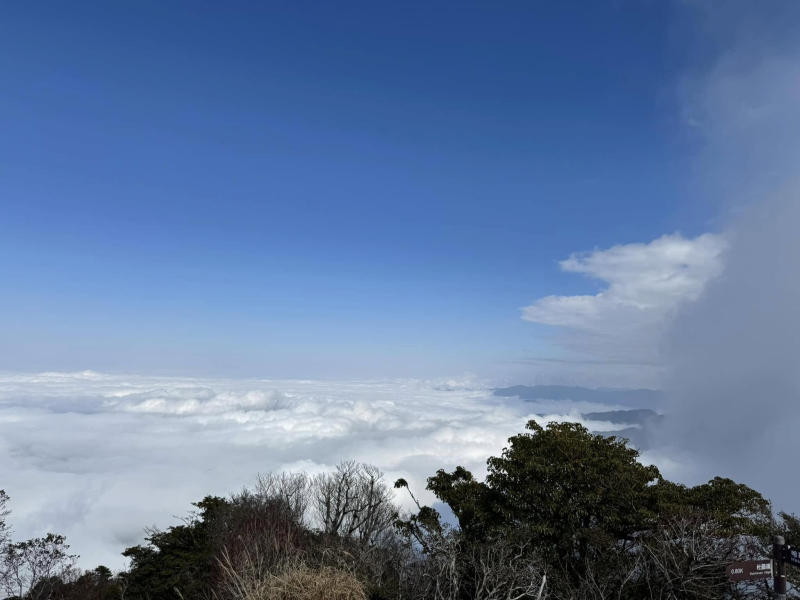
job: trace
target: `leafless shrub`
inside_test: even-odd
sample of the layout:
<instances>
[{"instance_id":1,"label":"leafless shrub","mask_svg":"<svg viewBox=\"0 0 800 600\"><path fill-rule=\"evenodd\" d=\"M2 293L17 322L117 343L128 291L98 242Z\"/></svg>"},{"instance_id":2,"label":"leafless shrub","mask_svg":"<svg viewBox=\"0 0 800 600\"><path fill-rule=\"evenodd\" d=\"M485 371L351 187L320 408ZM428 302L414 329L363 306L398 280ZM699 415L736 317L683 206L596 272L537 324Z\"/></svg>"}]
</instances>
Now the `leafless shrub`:
<instances>
[{"instance_id":1,"label":"leafless shrub","mask_svg":"<svg viewBox=\"0 0 800 600\"><path fill-rule=\"evenodd\" d=\"M641 573L641 554L627 550L615 552L613 558L607 559L601 566L593 560L588 560L582 573L576 577L574 573L568 572L554 573L551 579L551 599L556 600L619 600L633 598L648 597L646 593L642 596Z\"/></svg>"},{"instance_id":2,"label":"leafless shrub","mask_svg":"<svg viewBox=\"0 0 800 600\"><path fill-rule=\"evenodd\" d=\"M351 539L357 539L366 543L374 543L381 534L390 529L396 509L392 502L393 494L383 479L383 474L377 467L352 461L346 461L339 464L334 472L321 474L313 478L311 487L313 508L321 530L326 534Z\"/></svg>"},{"instance_id":3,"label":"leafless shrub","mask_svg":"<svg viewBox=\"0 0 800 600\"><path fill-rule=\"evenodd\" d=\"M216 519L212 535L214 539L213 546L215 550L216 564L224 564L249 571L258 567L258 573L265 575L269 570L291 558L303 553L309 544L308 533L298 517L298 511L285 498L250 492L246 490L231 497L230 505L223 519Z\"/></svg>"},{"instance_id":4,"label":"leafless shrub","mask_svg":"<svg viewBox=\"0 0 800 600\"><path fill-rule=\"evenodd\" d=\"M305 472L294 473L284 472L279 473L270 472L258 475L254 493L263 500L278 499L285 503L295 520L300 523L305 523L308 516L308 510L311 499L310 493L311 479Z\"/></svg>"},{"instance_id":5,"label":"leafless shrub","mask_svg":"<svg viewBox=\"0 0 800 600\"><path fill-rule=\"evenodd\" d=\"M544 568L540 561L536 560L526 544L519 544L495 538L487 543L483 543L472 549L468 556L468 564L472 587L474 591L473 600L516 600L543 595L546 579Z\"/></svg>"},{"instance_id":6,"label":"leafless shrub","mask_svg":"<svg viewBox=\"0 0 800 600\"><path fill-rule=\"evenodd\" d=\"M721 525L710 516L700 512L685 512L662 520L661 525L640 539L642 579L646 584L650 597L667 600L686 598L698 599L743 598L755 598L766 597L766 585L731 584L726 578L726 566L732 562L761 558L758 540L750 536L738 534Z\"/></svg>"},{"instance_id":7,"label":"leafless shrub","mask_svg":"<svg viewBox=\"0 0 800 600\"><path fill-rule=\"evenodd\" d=\"M518 600L530 598L544 598L546 578L544 567L526 545L497 538L477 543L473 543L463 540L459 531L446 530L435 540L429 540L428 552L419 558L426 564L425 576L429 584L425 597L437 600L454 600L465 598L472 600Z\"/></svg>"},{"instance_id":8,"label":"leafless shrub","mask_svg":"<svg viewBox=\"0 0 800 600\"><path fill-rule=\"evenodd\" d=\"M409 493L418 510L417 514L407 514L395 522L415 549L425 585L418 597L433 600L518 600L530 598L545 599L546 572L544 564L530 546L529 538L524 531L510 532L505 536L497 535L478 541L469 538L461 531L442 523L438 512L428 507L423 507L409 488ZM394 486L408 488L406 480L399 480Z\"/></svg>"},{"instance_id":9,"label":"leafless shrub","mask_svg":"<svg viewBox=\"0 0 800 600\"><path fill-rule=\"evenodd\" d=\"M766 581L735 584L727 580L726 567L733 562L751 560L765 556L760 539L719 522L710 514L694 510L686 510L676 514L665 516L649 530L636 535L632 540L610 546L603 553L587 561L582 572L553 572L550 582L550 599L577 600L621 600L633 598L646 598L656 600L744 600L766 599L771 597Z\"/></svg>"},{"instance_id":10,"label":"leafless shrub","mask_svg":"<svg viewBox=\"0 0 800 600\"><path fill-rule=\"evenodd\" d=\"M213 578L218 590L222 586L230 590L232 573L240 574L245 582L274 580L276 569L285 564L302 564L307 571L349 573L371 590L401 589L405 575L401 570L401 564L409 563L410 551L391 526L396 508L392 505L393 492L388 489L379 470L369 465L350 462L340 464L335 471L310 478L306 474L270 473L260 476L255 488L232 495L225 513L215 518L212 531L216 573Z\"/></svg>"}]
</instances>

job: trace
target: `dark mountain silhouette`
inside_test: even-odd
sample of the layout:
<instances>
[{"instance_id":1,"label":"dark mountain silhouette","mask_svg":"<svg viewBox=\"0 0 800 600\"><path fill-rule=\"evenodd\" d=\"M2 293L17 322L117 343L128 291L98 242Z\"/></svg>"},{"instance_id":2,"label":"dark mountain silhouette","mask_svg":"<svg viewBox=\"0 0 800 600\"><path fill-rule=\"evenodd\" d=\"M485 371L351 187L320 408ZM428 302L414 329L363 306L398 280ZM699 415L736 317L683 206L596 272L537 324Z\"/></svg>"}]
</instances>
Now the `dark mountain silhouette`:
<instances>
[{"instance_id":1,"label":"dark mountain silhouette","mask_svg":"<svg viewBox=\"0 0 800 600\"><path fill-rule=\"evenodd\" d=\"M583 417L588 420L606 421L616 424L641 425L643 426L660 422L663 416L650 409L634 409L630 410L622 410L584 413Z\"/></svg>"},{"instance_id":2,"label":"dark mountain silhouette","mask_svg":"<svg viewBox=\"0 0 800 600\"><path fill-rule=\"evenodd\" d=\"M614 436L618 438L624 438L628 440L628 445L642 451L648 450L651 446L650 437L650 432L645 428L640 429L638 428L631 427L622 430L607 432L592 432L598 435L609 436Z\"/></svg>"},{"instance_id":3,"label":"dark mountain silhouette","mask_svg":"<svg viewBox=\"0 0 800 600\"><path fill-rule=\"evenodd\" d=\"M647 389L626 390L592 389L578 386L542 385L529 386L519 385L505 388L499 388L494 391L494 396L507 397L518 397L524 400L532 400L541 399L582 401L629 406L635 408L657 408L664 402L664 391Z\"/></svg>"},{"instance_id":4,"label":"dark mountain silhouette","mask_svg":"<svg viewBox=\"0 0 800 600\"><path fill-rule=\"evenodd\" d=\"M623 410L583 413L583 418L594 421L603 421L621 425L629 425L625 429L609 432L592 432L602 435L613 435L619 438L627 438L630 445L642 451L650 448L654 429L660 425L665 417L649 409L633 409L631 410Z\"/></svg>"}]
</instances>

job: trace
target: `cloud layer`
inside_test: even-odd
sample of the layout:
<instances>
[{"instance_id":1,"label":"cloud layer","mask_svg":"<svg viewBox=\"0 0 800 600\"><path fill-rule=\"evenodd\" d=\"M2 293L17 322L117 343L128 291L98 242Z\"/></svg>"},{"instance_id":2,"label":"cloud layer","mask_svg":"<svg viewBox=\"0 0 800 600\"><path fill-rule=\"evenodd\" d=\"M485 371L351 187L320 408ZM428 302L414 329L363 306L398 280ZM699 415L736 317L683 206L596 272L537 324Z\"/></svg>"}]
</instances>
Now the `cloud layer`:
<instances>
[{"instance_id":1,"label":"cloud layer","mask_svg":"<svg viewBox=\"0 0 800 600\"><path fill-rule=\"evenodd\" d=\"M172 525L171 515L185 514L191 503L210 493L223 495L254 482L257 472L293 468L316 472L347 458L370 462L385 470L389 478L406 477L418 492L436 469L462 465L483 474L487 456L500 452L509 437L523 430L527 420L579 420L579 413L599 410L597 404L554 402L523 403L514 399L493 397L487 387L473 378L436 381L350 381L346 382L184 379L124 376L84 373L0 374L0 484L12 497L12 520L18 539L55 531L66 535L87 568L102 562L113 569L124 565L119 551L141 540L144 525ZM600 422L587 423L593 430L611 430L622 427Z\"/></svg>"}]
</instances>

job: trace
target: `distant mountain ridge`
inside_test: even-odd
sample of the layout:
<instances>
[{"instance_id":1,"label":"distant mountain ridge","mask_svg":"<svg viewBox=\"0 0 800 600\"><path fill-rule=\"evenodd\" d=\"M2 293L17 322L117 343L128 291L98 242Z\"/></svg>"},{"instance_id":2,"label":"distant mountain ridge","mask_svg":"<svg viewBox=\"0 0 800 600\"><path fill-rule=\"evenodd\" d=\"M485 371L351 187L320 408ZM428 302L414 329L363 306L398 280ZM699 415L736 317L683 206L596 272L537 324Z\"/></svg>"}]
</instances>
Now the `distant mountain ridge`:
<instances>
[{"instance_id":1,"label":"distant mountain ridge","mask_svg":"<svg viewBox=\"0 0 800 600\"><path fill-rule=\"evenodd\" d=\"M577 386L545 385L538 385L532 386L518 385L510 387L494 389L494 395L501 397L518 397L524 400L535 400L539 399L556 400L566 400L612 404L641 408L645 407L650 408L659 406L663 403L665 396L663 391L648 389L626 389L622 390L610 389L593 389Z\"/></svg>"},{"instance_id":2,"label":"distant mountain ridge","mask_svg":"<svg viewBox=\"0 0 800 600\"><path fill-rule=\"evenodd\" d=\"M624 410L608 411L585 413L581 416L588 420L606 421L615 424L639 425L644 426L660 422L663 418L663 416L650 409L633 409L629 410Z\"/></svg>"}]
</instances>

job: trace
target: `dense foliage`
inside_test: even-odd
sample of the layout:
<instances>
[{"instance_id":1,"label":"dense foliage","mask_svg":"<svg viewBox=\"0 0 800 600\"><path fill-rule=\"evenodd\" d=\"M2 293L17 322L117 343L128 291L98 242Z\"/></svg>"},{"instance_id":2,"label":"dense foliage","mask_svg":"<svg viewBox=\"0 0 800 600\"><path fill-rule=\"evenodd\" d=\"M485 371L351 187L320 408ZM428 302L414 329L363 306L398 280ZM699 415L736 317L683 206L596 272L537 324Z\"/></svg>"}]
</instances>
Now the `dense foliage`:
<instances>
[{"instance_id":1,"label":"dense foliage","mask_svg":"<svg viewBox=\"0 0 800 600\"><path fill-rule=\"evenodd\" d=\"M405 491L416 506L413 511L400 513L391 490L376 467L352 462L341 463L335 471L312 478L304 474L270 474L260 477L255 488L223 498L209 496L198 502L183 522L164 530L146 529L145 543L124 550L130 568L114 575L105 567L80 573L61 535L14 543L6 523L8 495L0 494L0 596L22 600L277 600L288 599L375 600L630 599L769 598L769 581L735 585L726 580L725 566L731 562L768 556L771 536L780 533L791 544L800 544L800 519L788 513L774 515L770 503L754 490L721 477L691 488L665 480L656 467L641 464L638 452L620 439L593 434L575 423L551 423L545 428L531 420L527 432L514 436L500 456L488 458L486 480L478 481L467 469L441 470L428 480L427 489L452 510L457 523L446 523L435 509L418 503L412 489ZM407 481L397 480L395 489L409 488Z\"/></svg>"}]
</instances>

